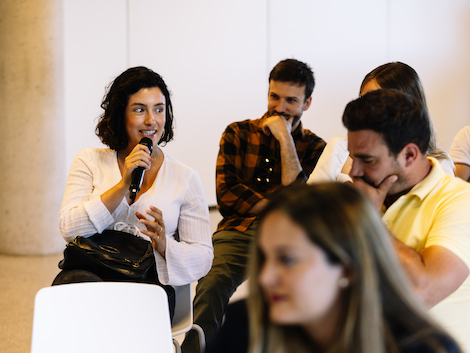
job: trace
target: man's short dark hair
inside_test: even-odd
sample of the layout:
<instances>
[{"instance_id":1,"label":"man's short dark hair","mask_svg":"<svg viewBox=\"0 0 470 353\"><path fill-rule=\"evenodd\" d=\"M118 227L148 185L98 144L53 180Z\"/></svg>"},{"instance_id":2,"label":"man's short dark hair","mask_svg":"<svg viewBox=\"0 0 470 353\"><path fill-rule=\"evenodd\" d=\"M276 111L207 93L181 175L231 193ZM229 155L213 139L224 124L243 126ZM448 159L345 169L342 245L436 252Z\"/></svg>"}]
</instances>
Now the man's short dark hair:
<instances>
[{"instance_id":1,"label":"man's short dark hair","mask_svg":"<svg viewBox=\"0 0 470 353\"><path fill-rule=\"evenodd\" d=\"M350 131L371 130L381 134L391 154L395 156L409 143L413 143L417 145L420 151L425 154L427 149L430 137L430 132L429 119L427 111L418 100L407 94L396 90L385 90L381 89L367 93L362 97L350 102L346 107L342 118L344 126Z\"/></svg>"},{"instance_id":2,"label":"man's short dark hair","mask_svg":"<svg viewBox=\"0 0 470 353\"><path fill-rule=\"evenodd\" d=\"M286 59L279 62L272 70L269 77L269 82L274 81L286 82L290 82L300 86L305 86L305 99L309 98L313 91L315 85L315 81L313 72L309 65L300 61L293 59Z\"/></svg>"}]
</instances>

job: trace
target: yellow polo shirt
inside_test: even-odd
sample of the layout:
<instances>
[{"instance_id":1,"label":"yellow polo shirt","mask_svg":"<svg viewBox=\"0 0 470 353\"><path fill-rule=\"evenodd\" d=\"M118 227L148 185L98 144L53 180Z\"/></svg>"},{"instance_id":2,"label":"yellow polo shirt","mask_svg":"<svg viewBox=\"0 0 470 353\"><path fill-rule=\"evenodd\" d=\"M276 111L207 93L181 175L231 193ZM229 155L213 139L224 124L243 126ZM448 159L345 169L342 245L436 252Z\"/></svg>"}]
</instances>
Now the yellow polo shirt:
<instances>
[{"instance_id":1,"label":"yellow polo shirt","mask_svg":"<svg viewBox=\"0 0 470 353\"><path fill-rule=\"evenodd\" d=\"M423 249L433 245L441 246L451 251L456 255L470 268L470 184L458 178L454 178L443 171L436 159L428 157L432 167L429 174L406 194L402 196L386 210L383 219L389 229L395 237L419 253ZM470 352L470 275L457 290L430 310L431 315L458 340L465 352Z\"/></svg>"}]
</instances>

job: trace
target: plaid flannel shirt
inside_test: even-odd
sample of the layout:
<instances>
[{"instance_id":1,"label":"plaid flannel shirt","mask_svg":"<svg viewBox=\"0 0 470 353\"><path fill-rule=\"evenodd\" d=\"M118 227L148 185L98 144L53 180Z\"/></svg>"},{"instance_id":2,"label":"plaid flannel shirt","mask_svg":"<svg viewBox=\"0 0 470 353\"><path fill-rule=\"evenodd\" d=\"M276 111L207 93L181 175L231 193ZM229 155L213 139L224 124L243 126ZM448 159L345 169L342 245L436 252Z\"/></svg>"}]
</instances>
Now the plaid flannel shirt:
<instances>
[{"instance_id":1,"label":"plaid flannel shirt","mask_svg":"<svg viewBox=\"0 0 470 353\"><path fill-rule=\"evenodd\" d=\"M216 188L218 208L223 218L218 227L217 231L234 229L244 233L257 217L249 214L251 208L268 194L281 187L281 171L280 144L272 135L268 136L262 132L262 121L266 118L266 114L260 119L235 122L227 127L221 138L216 170ZM303 178L308 177L314 168L326 144L322 139L307 129L303 130L301 123L298 128L292 133L299 160L304 173ZM262 175L269 176L270 182L262 188L256 179ZM267 157L272 163L272 169L267 170L263 163Z\"/></svg>"}]
</instances>

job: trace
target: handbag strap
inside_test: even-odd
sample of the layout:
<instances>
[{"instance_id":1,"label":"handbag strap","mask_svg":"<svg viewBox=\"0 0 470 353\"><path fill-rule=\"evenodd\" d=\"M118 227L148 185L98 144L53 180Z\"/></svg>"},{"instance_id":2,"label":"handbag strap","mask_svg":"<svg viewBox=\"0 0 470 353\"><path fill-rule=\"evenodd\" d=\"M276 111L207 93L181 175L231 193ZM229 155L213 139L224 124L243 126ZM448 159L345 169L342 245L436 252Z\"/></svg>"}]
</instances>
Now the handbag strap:
<instances>
[{"instance_id":1,"label":"handbag strap","mask_svg":"<svg viewBox=\"0 0 470 353\"><path fill-rule=\"evenodd\" d=\"M140 267L140 264L146 259L151 256L153 256L153 247L151 243L149 243L148 246L146 253L139 259L135 261L130 260L126 258L125 261L131 263L132 267L136 268Z\"/></svg>"}]
</instances>

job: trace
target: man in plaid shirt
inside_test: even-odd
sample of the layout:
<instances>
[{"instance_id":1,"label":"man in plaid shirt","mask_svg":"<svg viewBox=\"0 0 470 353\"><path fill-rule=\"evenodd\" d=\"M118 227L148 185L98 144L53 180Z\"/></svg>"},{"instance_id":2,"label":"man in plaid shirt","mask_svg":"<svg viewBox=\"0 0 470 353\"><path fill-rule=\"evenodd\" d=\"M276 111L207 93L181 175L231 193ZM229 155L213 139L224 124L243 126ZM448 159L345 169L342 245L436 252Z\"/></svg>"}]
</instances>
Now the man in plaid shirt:
<instances>
[{"instance_id":1,"label":"man in plaid shirt","mask_svg":"<svg viewBox=\"0 0 470 353\"><path fill-rule=\"evenodd\" d=\"M218 208L223 218L213 236L214 254L213 266L209 273L199 281L194 302L194 322L204 329L207 341L210 342L220 327L226 307L231 296L244 279L250 243L256 233L257 223L257 215L267 202L266 196L275 190L298 181L305 182L315 166L325 146L325 142L309 130L303 128L300 120L303 112L309 108L315 83L312 70L307 64L293 59L288 59L280 62L274 67L269 76L268 110L262 118L254 120L247 120L230 124L222 135L217 161L216 176ZM185 353L198 352L196 334L189 332L182 347Z\"/></svg>"}]
</instances>

